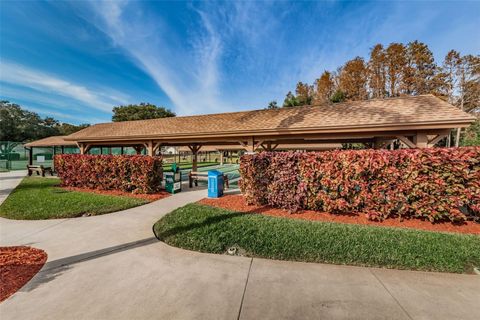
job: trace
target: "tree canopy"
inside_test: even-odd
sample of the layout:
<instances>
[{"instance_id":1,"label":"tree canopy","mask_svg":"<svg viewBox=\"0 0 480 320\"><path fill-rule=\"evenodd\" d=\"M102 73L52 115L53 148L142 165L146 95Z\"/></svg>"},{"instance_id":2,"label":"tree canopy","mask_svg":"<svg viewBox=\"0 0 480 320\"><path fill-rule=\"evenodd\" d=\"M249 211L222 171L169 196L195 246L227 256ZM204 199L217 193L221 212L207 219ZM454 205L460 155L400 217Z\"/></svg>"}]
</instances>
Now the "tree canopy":
<instances>
[{"instance_id":1,"label":"tree canopy","mask_svg":"<svg viewBox=\"0 0 480 320\"><path fill-rule=\"evenodd\" d=\"M141 103L139 104L133 104L122 106L117 106L113 108L113 112L112 121L116 122L123 121L140 120L160 118L173 117L177 115L168 109L161 107L148 103Z\"/></svg>"},{"instance_id":2,"label":"tree canopy","mask_svg":"<svg viewBox=\"0 0 480 320\"><path fill-rule=\"evenodd\" d=\"M449 51L440 65L435 62L433 53L425 43L416 40L406 44L400 43L391 43L387 46L376 44L371 48L368 62L360 56L348 61L334 72L325 70L311 85L300 81L296 86L295 95L290 90L284 99L283 107L294 107L303 105L333 103L410 95L433 94L447 100L452 104L467 112L480 116L480 55L462 55L454 50ZM455 141L457 147L462 139L470 144L479 136L478 129L478 123L463 134L457 129Z\"/></svg>"},{"instance_id":3,"label":"tree canopy","mask_svg":"<svg viewBox=\"0 0 480 320\"><path fill-rule=\"evenodd\" d=\"M42 118L36 113L23 109L20 105L6 101L0 101L0 141L6 141L23 142L41 139L47 137L57 135L67 135L89 126L88 124L76 125L65 123L61 123L57 120L51 117Z\"/></svg>"},{"instance_id":4,"label":"tree canopy","mask_svg":"<svg viewBox=\"0 0 480 320\"><path fill-rule=\"evenodd\" d=\"M426 44L416 40L406 44L400 43L392 43L385 47L381 44L376 44L372 48L367 62L360 56L348 61L334 72L324 71L319 78L314 81L313 85L298 81L294 95L290 90L286 96L283 107L291 107L312 104L330 103L400 96L406 95L434 94L449 100L449 102L468 112L480 113L480 55L462 55L453 49L447 54L442 64L438 65L435 61L433 53Z\"/></svg>"}]
</instances>

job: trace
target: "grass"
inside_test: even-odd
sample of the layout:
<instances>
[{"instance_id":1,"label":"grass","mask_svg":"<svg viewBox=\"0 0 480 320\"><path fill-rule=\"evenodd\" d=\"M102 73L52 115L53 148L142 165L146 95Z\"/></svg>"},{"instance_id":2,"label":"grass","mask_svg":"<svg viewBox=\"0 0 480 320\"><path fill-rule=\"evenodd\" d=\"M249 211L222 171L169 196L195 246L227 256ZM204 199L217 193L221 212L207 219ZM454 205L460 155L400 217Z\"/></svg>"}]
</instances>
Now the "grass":
<instances>
[{"instance_id":1,"label":"grass","mask_svg":"<svg viewBox=\"0 0 480 320\"><path fill-rule=\"evenodd\" d=\"M70 191L57 187L60 179L52 178L26 177L21 182L0 207L0 216L11 219L33 220L77 217L85 214L94 215L98 215L121 210L141 205L149 201L129 197L104 195L82 192Z\"/></svg>"},{"instance_id":2,"label":"grass","mask_svg":"<svg viewBox=\"0 0 480 320\"><path fill-rule=\"evenodd\" d=\"M474 266L480 266L480 236L433 232L408 229L368 226L272 217L255 214L240 213L198 204L189 204L170 213L157 222L154 226L155 233L159 239L173 246L191 250L222 254L231 246L237 246L246 251L246 255L274 259L339 264L460 273L471 272Z\"/></svg>"}]
</instances>

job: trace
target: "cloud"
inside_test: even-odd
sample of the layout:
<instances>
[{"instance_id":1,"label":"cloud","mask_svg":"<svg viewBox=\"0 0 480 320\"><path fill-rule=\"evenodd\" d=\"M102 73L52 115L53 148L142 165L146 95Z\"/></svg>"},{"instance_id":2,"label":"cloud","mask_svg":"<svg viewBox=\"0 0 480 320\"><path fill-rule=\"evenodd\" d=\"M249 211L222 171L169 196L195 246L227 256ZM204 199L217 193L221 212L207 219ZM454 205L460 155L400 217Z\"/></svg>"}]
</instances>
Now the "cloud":
<instances>
[{"instance_id":1,"label":"cloud","mask_svg":"<svg viewBox=\"0 0 480 320\"><path fill-rule=\"evenodd\" d=\"M218 61L222 48L218 34L205 23L200 35L190 43L185 39L181 39L159 16L151 17L138 4L123 1L121 2L92 2L91 6L96 15L83 17L109 36L115 46L119 47L127 53L137 65L149 75L166 94L176 107L176 111L181 114L190 114L198 112L213 112L225 107L227 103L220 99L218 87L219 74L218 69Z\"/></svg>"},{"instance_id":2,"label":"cloud","mask_svg":"<svg viewBox=\"0 0 480 320\"><path fill-rule=\"evenodd\" d=\"M112 107L117 104L125 103L125 95L109 94L105 94L105 90L100 91L94 90L78 84L73 83L52 74L18 64L1 60L0 67L1 72L0 81L6 83L29 88L39 91L62 96L73 99L86 104L88 107L104 111L111 111Z\"/></svg>"}]
</instances>

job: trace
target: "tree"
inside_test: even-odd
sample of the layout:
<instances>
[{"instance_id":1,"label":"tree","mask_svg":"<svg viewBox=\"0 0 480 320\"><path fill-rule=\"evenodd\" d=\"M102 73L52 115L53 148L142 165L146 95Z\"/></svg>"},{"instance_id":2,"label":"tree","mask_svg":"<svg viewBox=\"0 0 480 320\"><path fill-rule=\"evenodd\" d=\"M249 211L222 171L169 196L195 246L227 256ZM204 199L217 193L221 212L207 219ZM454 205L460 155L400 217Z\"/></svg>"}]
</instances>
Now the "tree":
<instances>
[{"instance_id":1,"label":"tree","mask_svg":"<svg viewBox=\"0 0 480 320\"><path fill-rule=\"evenodd\" d=\"M148 103L141 103L138 105L133 105L117 106L113 108L113 112L112 121L116 122L121 121L141 120L148 119L162 118L169 117L173 117L177 115L171 111L163 107L158 107L152 104Z\"/></svg>"},{"instance_id":2,"label":"tree","mask_svg":"<svg viewBox=\"0 0 480 320\"><path fill-rule=\"evenodd\" d=\"M406 64L407 66L406 50L404 45L400 43L391 43L386 50L386 62L387 86L390 97L398 96L401 92L402 76L405 72Z\"/></svg>"},{"instance_id":3,"label":"tree","mask_svg":"<svg viewBox=\"0 0 480 320\"><path fill-rule=\"evenodd\" d=\"M7 141L22 142L39 139L54 135L58 135L57 124L58 126L58 121L52 118L48 118L43 119L36 113L22 109L20 105L6 101L0 101L0 141Z\"/></svg>"},{"instance_id":4,"label":"tree","mask_svg":"<svg viewBox=\"0 0 480 320\"><path fill-rule=\"evenodd\" d=\"M73 133L83 129L90 126L89 124L72 125L72 124L65 123L61 123L57 128L59 132L60 135L69 135Z\"/></svg>"},{"instance_id":5,"label":"tree","mask_svg":"<svg viewBox=\"0 0 480 320\"><path fill-rule=\"evenodd\" d=\"M283 107L292 107L299 106L300 104L296 96L290 91L289 91L286 96L283 103Z\"/></svg>"},{"instance_id":6,"label":"tree","mask_svg":"<svg viewBox=\"0 0 480 320\"><path fill-rule=\"evenodd\" d=\"M457 72L458 80L458 89L459 95L457 104L462 111L473 112L478 112L480 109L480 56L467 55L461 58L460 61ZM459 146L461 134L461 128L458 128L456 133L455 146Z\"/></svg>"},{"instance_id":7,"label":"tree","mask_svg":"<svg viewBox=\"0 0 480 320\"><path fill-rule=\"evenodd\" d=\"M469 127L462 133L460 141L460 145L463 146L480 146L480 118L476 118L478 119Z\"/></svg>"},{"instance_id":8,"label":"tree","mask_svg":"<svg viewBox=\"0 0 480 320\"><path fill-rule=\"evenodd\" d=\"M270 101L267 107L267 109L277 109L279 108L277 102L278 101L272 100L274 101Z\"/></svg>"},{"instance_id":9,"label":"tree","mask_svg":"<svg viewBox=\"0 0 480 320\"><path fill-rule=\"evenodd\" d=\"M362 100L367 99L367 71L366 66L364 60L360 57L356 57L355 59L345 62L347 63L343 66L339 75L339 86L340 90L344 93L347 100Z\"/></svg>"},{"instance_id":10,"label":"tree","mask_svg":"<svg viewBox=\"0 0 480 320\"><path fill-rule=\"evenodd\" d=\"M368 63L368 84L371 91L371 96L374 98L381 98L385 97L386 93L386 52L381 44L376 44L372 49L370 53L370 59Z\"/></svg>"},{"instance_id":11,"label":"tree","mask_svg":"<svg viewBox=\"0 0 480 320\"><path fill-rule=\"evenodd\" d=\"M298 81L296 88L296 98L300 106L301 105L310 105L312 101L313 95L313 87L305 83L299 82Z\"/></svg>"},{"instance_id":12,"label":"tree","mask_svg":"<svg viewBox=\"0 0 480 320\"><path fill-rule=\"evenodd\" d=\"M323 104L331 102L330 100L335 88L335 85L332 74L328 71L324 71L320 77L315 82L313 98L313 104Z\"/></svg>"},{"instance_id":13,"label":"tree","mask_svg":"<svg viewBox=\"0 0 480 320\"><path fill-rule=\"evenodd\" d=\"M416 40L412 42L408 43L406 50L407 63L403 69L403 93L411 95L417 95L431 93L433 90L433 80L436 73L437 67L434 61L433 53L430 50L427 45Z\"/></svg>"},{"instance_id":14,"label":"tree","mask_svg":"<svg viewBox=\"0 0 480 320\"><path fill-rule=\"evenodd\" d=\"M461 110L474 113L480 112L480 56L468 55L461 58L458 70L458 86L459 98L458 104Z\"/></svg>"},{"instance_id":15,"label":"tree","mask_svg":"<svg viewBox=\"0 0 480 320\"><path fill-rule=\"evenodd\" d=\"M330 100L333 103L337 103L344 102L346 99L345 93L339 89L335 91L335 92L332 96Z\"/></svg>"}]
</instances>

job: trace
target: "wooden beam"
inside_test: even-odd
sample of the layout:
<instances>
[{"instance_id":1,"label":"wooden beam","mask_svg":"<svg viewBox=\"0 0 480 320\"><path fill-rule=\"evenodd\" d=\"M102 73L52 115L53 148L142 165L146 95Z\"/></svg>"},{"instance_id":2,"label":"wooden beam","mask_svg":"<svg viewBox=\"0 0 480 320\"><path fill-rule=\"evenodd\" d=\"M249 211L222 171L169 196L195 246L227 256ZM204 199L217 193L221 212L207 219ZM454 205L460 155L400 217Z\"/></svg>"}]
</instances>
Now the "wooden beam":
<instances>
[{"instance_id":1,"label":"wooden beam","mask_svg":"<svg viewBox=\"0 0 480 320\"><path fill-rule=\"evenodd\" d=\"M445 134L441 134L437 135L437 136L433 138L428 141L428 145L432 147L434 146L443 139L447 137L447 135Z\"/></svg>"},{"instance_id":2,"label":"wooden beam","mask_svg":"<svg viewBox=\"0 0 480 320\"><path fill-rule=\"evenodd\" d=\"M246 143L243 141L238 141L238 142L242 147L247 148L248 148L248 143Z\"/></svg>"},{"instance_id":3,"label":"wooden beam","mask_svg":"<svg viewBox=\"0 0 480 320\"><path fill-rule=\"evenodd\" d=\"M153 152L154 156L160 148L161 148L162 144L161 142L156 142L158 143L154 144Z\"/></svg>"},{"instance_id":4,"label":"wooden beam","mask_svg":"<svg viewBox=\"0 0 480 320\"><path fill-rule=\"evenodd\" d=\"M396 137L398 138L396 139L400 139L399 140L410 148L415 148L417 147L416 144L409 139L405 136L400 135Z\"/></svg>"}]
</instances>

